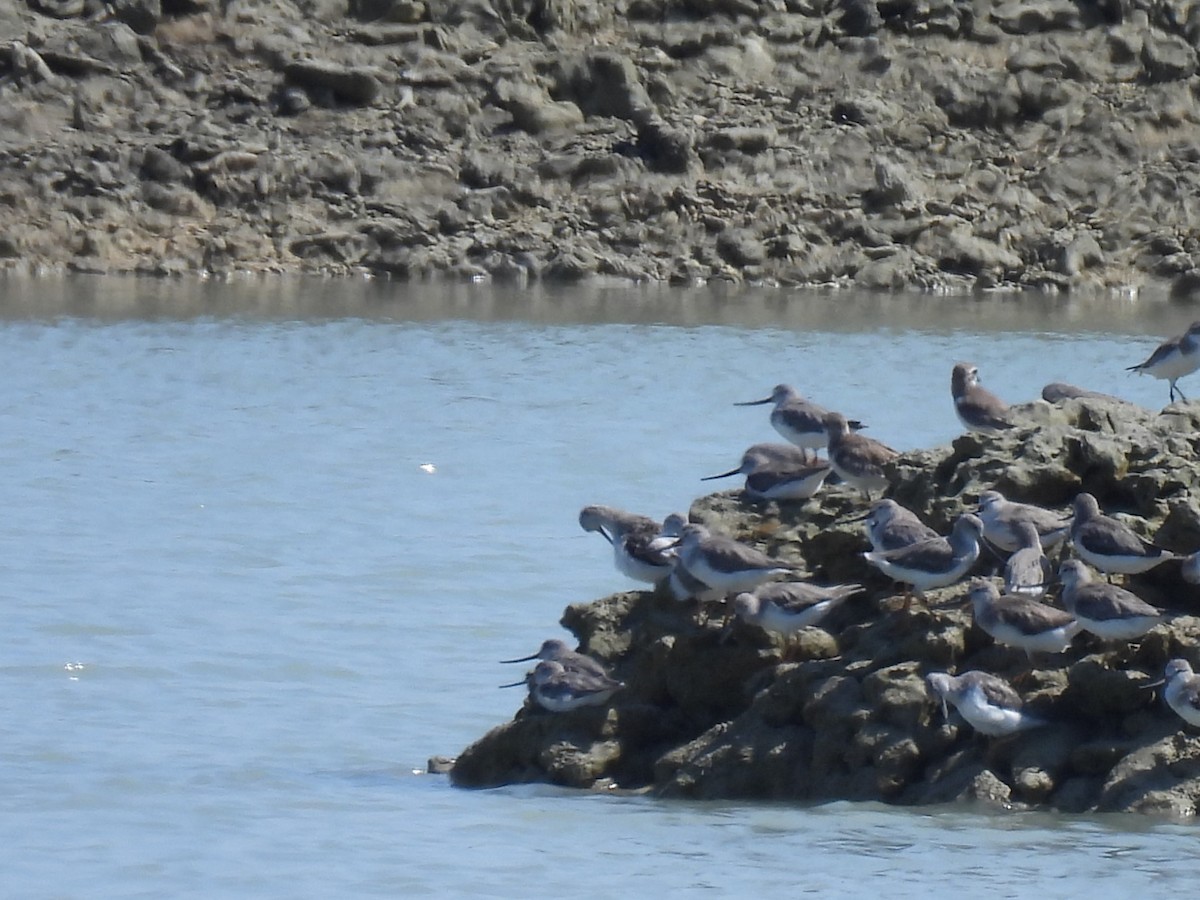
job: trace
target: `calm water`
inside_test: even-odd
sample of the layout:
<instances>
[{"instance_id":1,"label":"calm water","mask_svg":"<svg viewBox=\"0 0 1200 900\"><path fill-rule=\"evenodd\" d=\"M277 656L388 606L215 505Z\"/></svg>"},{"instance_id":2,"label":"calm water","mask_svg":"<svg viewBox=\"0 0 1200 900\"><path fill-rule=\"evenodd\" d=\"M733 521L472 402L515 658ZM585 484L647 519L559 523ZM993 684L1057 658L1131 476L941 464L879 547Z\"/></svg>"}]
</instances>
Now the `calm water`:
<instances>
[{"instance_id":1,"label":"calm water","mask_svg":"<svg viewBox=\"0 0 1200 900\"><path fill-rule=\"evenodd\" d=\"M1193 317L1194 310L1125 297L1096 302L912 299L833 294L608 291L518 294L486 287L418 288L321 282L216 286L85 280L0 283L0 448L5 472L0 530L5 641L0 663L0 893L7 897L611 896L619 890L704 894L808 892L923 897L933 888L963 887L978 896L1160 893L1194 884L1196 828L1120 817L1079 819L853 806L696 805L526 787L465 793L422 771L430 754L452 754L515 711L520 698L495 686L521 675L495 661L529 652L554 635L563 606L624 588L602 541L577 529L577 508L597 501L659 516L682 509L703 489L698 478L733 466L748 443L774 439L765 408L734 408L782 381L870 423L872 435L903 448L943 443L958 433L947 389L952 362L970 358L993 390L1012 401L1032 398L1048 380L1067 380L1158 407L1167 385L1122 371Z\"/></svg>"}]
</instances>

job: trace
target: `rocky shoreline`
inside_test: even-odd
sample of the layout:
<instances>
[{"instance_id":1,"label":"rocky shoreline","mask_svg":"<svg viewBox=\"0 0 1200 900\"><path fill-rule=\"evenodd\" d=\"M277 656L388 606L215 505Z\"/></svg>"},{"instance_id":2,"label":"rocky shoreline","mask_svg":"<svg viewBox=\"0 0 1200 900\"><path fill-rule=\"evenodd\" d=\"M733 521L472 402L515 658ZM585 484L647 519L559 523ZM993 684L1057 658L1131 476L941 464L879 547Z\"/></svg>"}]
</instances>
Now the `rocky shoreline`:
<instances>
[{"instance_id":1,"label":"rocky shoreline","mask_svg":"<svg viewBox=\"0 0 1200 900\"><path fill-rule=\"evenodd\" d=\"M864 561L863 498L840 484L803 503L753 503L737 490L700 498L689 517L791 562L802 563L808 576L821 583L859 582L868 589L787 642L741 620L726 634L724 603L682 604L663 588L623 593L566 608L562 621L586 652L610 665L626 686L606 706L549 714L530 704L462 752L448 769L454 784L470 788L538 780L577 788L647 790L659 796L706 799L871 800L906 805L974 801L1005 808L1046 808L1065 812L1126 811L1191 818L1200 810L1200 736L1166 706L1159 691L1145 689L1175 656L1200 664L1200 588L1184 581L1177 560L1131 578L1132 589L1164 611L1163 621L1136 644L1114 644L1080 634L1066 653L1028 659L1023 652L998 645L972 622L964 583L929 592L927 603L897 604L896 588ZM1179 403L1158 413L1102 397L1031 403L1019 411L1021 427L996 436L964 435L947 447L905 454L891 467L891 494L941 532L985 490L997 489L1011 498L1062 508L1080 491L1090 491L1134 529L1180 555L1200 548L1200 404ZM1017 683L1029 711L1049 725L998 739L977 735L955 715L946 717L925 686L927 673L972 669L990 671ZM985 552L973 571L991 578L1002 562Z\"/></svg>"},{"instance_id":2,"label":"rocky shoreline","mask_svg":"<svg viewBox=\"0 0 1200 900\"><path fill-rule=\"evenodd\" d=\"M223 275L282 272L391 277L696 283L706 281L931 289L1137 287L1165 282L1185 296L1200 282L1200 248L1192 223L1200 176L1196 9L1180 0L884 3L879 0L448 0L310 0L251 3L240 0L0 0L0 267L12 271Z\"/></svg>"}]
</instances>

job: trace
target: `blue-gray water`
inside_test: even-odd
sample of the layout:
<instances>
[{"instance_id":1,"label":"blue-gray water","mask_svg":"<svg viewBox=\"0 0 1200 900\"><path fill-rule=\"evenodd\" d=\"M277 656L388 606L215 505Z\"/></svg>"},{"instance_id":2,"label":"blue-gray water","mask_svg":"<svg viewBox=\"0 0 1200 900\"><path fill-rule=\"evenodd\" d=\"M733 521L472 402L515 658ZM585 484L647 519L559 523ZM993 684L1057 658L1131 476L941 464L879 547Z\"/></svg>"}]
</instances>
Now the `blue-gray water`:
<instances>
[{"instance_id":1,"label":"blue-gray water","mask_svg":"<svg viewBox=\"0 0 1200 900\"><path fill-rule=\"evenodd\" d=\"M584 503L607 503L658 516L687 507L706 475L732 467L748 443L774 439L765 408L735 408L783 381L870 424L872 435L902 448L944 443L957 433L947 385L954 360L977 362L987 386L1011 401L1033 398L1047 381L1067 380L1159 407L1167 384L1122 371L1191 319L1193 310L1127 297L1101 301L905 298L779 292L517 292L472 285L445 289L329 282L209 285L84 280L0 283L3 652L0 656L0 893L7 897L611 896L621 890L705 895L806 893L914 897L956 888L975 896L1124 895L1193 885L1195 827L1122 817L1061 817L833 804L819 807L665 803L642 797L581 795L538 786L465 793L422 771L430 754L452 754L516 710L520 695L495 687L521 675L495 661L532 652L544 637L567 636L556 624L564 605L625 588L601 539L580 532L574 517Z\"/></svg>"}]
</instances>

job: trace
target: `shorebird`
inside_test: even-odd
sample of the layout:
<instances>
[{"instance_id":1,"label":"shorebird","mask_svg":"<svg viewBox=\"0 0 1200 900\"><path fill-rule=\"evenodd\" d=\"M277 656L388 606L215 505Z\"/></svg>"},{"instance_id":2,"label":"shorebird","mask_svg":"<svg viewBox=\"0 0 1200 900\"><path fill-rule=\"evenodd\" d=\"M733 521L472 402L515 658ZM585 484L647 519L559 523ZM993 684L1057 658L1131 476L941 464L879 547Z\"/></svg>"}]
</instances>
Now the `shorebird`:
<instances>
[{"instance_id":1,"label":"shorebird","mask_svg":"<svg viewBox=\"0 0 1200 900\"><path fill-rule=\"evenodd\" d=\"M689 572L677 558L667 582L671 594L676 600L683 601L691 599L703 603L724 598L725 593L706 584Z\"/></svg>"},{"instance_id":2,"label":"shorebird","mask_svg":"<svg viewBox=\"0 0 1200 900\"><path fill-rule=\"evenodd\" d=\"M1028 520L1016 523L1015 529L1021 545L1007 560L1004 571L1005 587L1006 592L1012 594L1025 594L1036 597L1044 595L1053 577L1053 571L1050 563L1043 550L1038 532L1034 524Z\"/></svg>"},{"instance_id":3,"label":"shorebird","mask_svg":"<svg viewBox=\"0 0 1200 900\"><path fill-rule=\"evenodd\" d=\"M970 513L959 516L948 538L938 537L893 550L882 552L871 551L863 554L870 563L895 581L910 585L917 596L923 598L925 591L953 584L965 576L977 559L980 551L979 542L983 526L978 517Z\"/></svg>"},{"instance_id":4,"label":"shorebird","mask_svg":"<svg viewBox=\"0 0 1200 900\"><path fill-rule=\"evenodd\" d=\"M1077 495L1074 501L1074 519L1070 532L1071 540L1077 554L1087 563L1104 573L1137 574L1145 572L1174 556L1170 551L1160 548L1145 540L1114 518L1101 514L1096 498L1092 494L1084 492Z\"/></svg>"},{"instance_id":5,"label":"shorebird","mask_svg":"<svg viewBox=\"0 0 1200 900\"><path fill-rule=\"evenodd\" d=\"M899 455L896 451L876 440L852 432L849 422L842 414L836 412L827 414L823 421L828 432L827 453L830 465L840 478L869 496L872 490L884 490L888 485L888 480L883 467Z\"/></svg>"},{"instance_id":6,"label":"shorebird","mask_svg":"<svg viewBox=\"0 0 1200 900\"><path fill-rule=\"evenodd\" d=\"M1200 550L1183 558L1181 569L1181 575L1184 581L1196 585L1200 584Z\"/></svg>"},{"instance_id":7,"label":"shorebird","mask_svg":"<svg viewBox=\"0 0 1200 900\"><path fill-rule=\"evenodd\" d=\"M1143 363L1126 368L1127 370L1151 375L1156 378L1168 380L1170 385L1169 400L1174 401L1176 392L1181 399L1187 399L1176 383L1178 379L1195 371L1200 367L1200 319L1191 323L1185 333L1162 342Z\"/></svg>"},{"instance_id":8,"label":"shorebird","mask_svg":"<svg viewBox=\"0 0 1200 900\"><path fill-rule=\"evenodd\" d=\"M1007 682L995 675L980 671L969 671L957 676L941 673L932 673L926 677L927 686L941 702L944 716L949 717L947 704L953 704L972 729L989 736L1002 736L1047 724L1042 720L1023 712L1023 699Z\"/></svg>"},{"instance_id":9,"label":"shorebird","mask_svg":"<svg viewBox=\"0 0 1200 900\"><path fill-rule=\"evenodd\" d=\"M829 613L848 598L862 591L862 585L848 584L824 587L802 582L778 582L763 585L750 592L739 593L734 599L734 611L740 618L769 632L789 636L806 627L819 624Z\"/></svg>"},{"instance_id":10,"label":"shorebird","mask_svg":"<svg viewBox=\"0 0 1200 900\"><path fill-rule=\"evenodd\" d=\"M880 499L872 503L865 517L868 540L875 551L890 551L939 537L936 531L921 521L916 514L891 499Z\"/></svg>"},{"instance_id":11,"label":"shorebird","mask_svg":"<svg viewBox=\"0 0 1200 900\"><path fill-rule=\"evenodd\" d=\"M576 671L602 678L609 678L609 673L603 665L592 657L574 650L564 641L557 639L545 640L536 653L525 657L505 660L500 660L503 665L537 660L558 662L566 671Z\"/></svg>"},{"instance_id":12,"label":"shorebird","mask_svg":"<svg viewBox=\"0 0 1200 900\"><path fill-rule=\"evenodd\" d=\"M1020 546L1016 528L1017 522L1030 521L1037 529L1043 549L1050 550L1062 543L1070 534L1071 517L1037 506L1007 500L999 491L989 490L981 493L977 512L984 524L984 539L997 548L1005 552L1015 552Z\"/></svg>"},{"instance_id":13,"label":"shorebird","mask_svg":"<svg viewBox=\"0 0 1200 900\"><path fill-rule=\"evenodd\" d=\"M1073 614L1083 629L1105 640L1120 641L1133 641L1143 636L1161 620L1161 612L1131 592L1112 584L1094 581L1089 570L1081 561L1072 559L1063 562L1059 570L1059 576L1063 584L1062 601L1065 608Z\"/></svg>"},{"instance_id":14,"label":"shorebird","mask_svg":"<svg viewBox=\"0 0 1200 900\"><path fill-rule=\"evenodd\" d=\"M607 676L598 676L583 672L566 669L562 664L554 660L543 660L522 680L502 687L528 686L529 694L537 705L550 712L558 713L578 709L583 707L604 705L623 684Z\"/></svg>"},{"instance_id":15,"label":"shorebird","mask_svg":"<svg viewBox=\"0 0 1200 900\"><path fill-rule=\"evenodd\" d=\"M807 500L818 492L832 471L828 463L800 448L790 445L768 445L753 445L743 455L740 466L727 472L702 478L703 481L714 480L738 474L746 474L744 490L751 497L768 500ZM768 451L762 448L782 448L790 452L784 453L777 449Z\"/></svg>"},{"instance_id":16,"label":"shorebird","mask_svg":"<svg viewBox=\"0 0 1200 900\"><path fill-rule=\"evenodd\" d=\"M1182 658L1174 658L1167 663L1164 672L1164 679L1146 686L1150 687L1166 683L1164 696L1169 706L1182 718L1190 724L1200 726L1200 675L1195 674L1190 663Z\"/></svg>"},{"instance_id":17,"label":"shorebird","mask_svg":"<svg viewBox=\"0 0 1200 900\"><path fill-rule=\"evenodd\" d=\"M623 574L635 580L657 585L670 575L674 541L663 535L663 526L653 519L645 516L629 513L607 506L592 505L584 507L579 514L579 522L584 531L599 532L612 546L615 567Z\"/></svg>"},{"instance_id":18,"label":"shorebird","mask_svg":"<svg viewBox=\"0 0 1200 900\"><path fill-rule=\"evenodd\" d=\"M972 582L968 595L975 623L999 643L1024 650L1031 659L1034 652L1055 653L1065 651L1081 627L1078 621L1069 613L1026 596L1016 595L1001 595L992 582L982 579L977 579Z\"/></svg>"},{"instance_id":19,"label":"shorebird","mask_svg":"<svg viewBox=\"0 0 1200 900\"><path fill-rule=\"evenodd\" d=\"M779 384L773 390L770 396L762 400L735 403L739 406L774 404L774 408L770 415L770 422L779 434L797 446L809 449L819 449L826 446L827 434L824 420L829 411L822 407L807 400L788 384ZM849 427L856 430L863 428L861 422L851 421Z\"/></svg>"},{"instance_id":20,"label":"shorebird","mask_svg":"<svg viewBox=\"0 0 1200 900\"><path fill-rule=\"evenodd\" d=\"M959 362L952 369L951 390L956 413L960 421L969 431L984 434L993 434L1015 427L1008 417L1009 405L979 384L978 368L971 363Z\"/></svg>"},{"instance_id":21,"label":"shorebird","mask_svg":"<svg viewBox=\"0 0 1200 900\"><path fill-rule=\"evenodd\" d=\"M760 585L781 575L796 572L801 566L771 557L726 535L711 532L704 526L697 524L687 524L682 529L677 550L678 561L690 576L724 595L752 590Z\"/></svg>"},{"instance_id":22,"label":"shorebird","mask_svg":"<svg viewBox=\"0 0 1200 900\"><path fill-rule=\"evenodd\" d=\"M1042 389L1041 396L1048 403L1057 404L1070 399L1099 399L1123 403L1129 402L1111 395L1086 389L1066 383L1056 382L1048 384Z\"/></svg>"}]
</instances>

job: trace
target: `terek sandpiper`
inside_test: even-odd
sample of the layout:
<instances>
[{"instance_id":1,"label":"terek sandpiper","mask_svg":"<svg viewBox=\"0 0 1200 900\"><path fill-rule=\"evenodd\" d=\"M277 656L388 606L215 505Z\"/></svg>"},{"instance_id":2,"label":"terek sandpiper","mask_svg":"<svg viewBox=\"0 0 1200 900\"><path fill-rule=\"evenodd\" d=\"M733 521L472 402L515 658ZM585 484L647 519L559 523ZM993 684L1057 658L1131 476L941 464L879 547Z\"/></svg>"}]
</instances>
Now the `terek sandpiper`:
<instances>
[{"instance_id":1,"label":"terek sandpiper","mask_svg":"<svg viewBox=\"0 0 1200 900\"><path fill-rule=\"evenodd\" d=\"M686 571L705 585L726 595L750 590L781 575L795 572L803 566L770 557L760 551L723 534L710 532L706 527L698 524L687 524L682 529L677 550L678 559Z\"/></svg>"},{"instance_id":2,"label":"terek sandpiper","mask_svg":"<svg viewBox=\"0 0 1200 900\"><path fill-rule=\"evenodd\" d=\"M1076 617L1083 629L1105 640L1120 641L1133 641L1143 636L1162 620L1160 611L1131 592L1116 585L1093 580L1090 572L1081 560L1070 559L1063 562L1058 572L1063 585L1062 601L1065 608Z\"/></svg>"},{"instance_id":3,"label":"terek sandpiper","mask_svg":"<svg viewBox=\"0 0 1200 900\"><path fill-rule=\"evenodd\" d=\"M1169 398L1173 402L1177 392L1182 400L1188 399L1176 385L1178 379L1195 371L1200 367L1200 319L1192 323L1184 333L1161 343L1144 362L1127 368L1127 370L1151 375L1156 378L1168 380L1170 385Z\"/></svg>"},{"instance_id":4,"label":"terek sandpiper","mask_svg":"<svg viewBox=\"0 0 1200 900\"><path fill-rule=\"evenodd\" d=\"M564 641L557 639L550 639L543 642L537 653L524 657L500 661L504 664L511 664L536 660L557 662L569 671L578 671L598 677L609 677L609 673L603 665L592 657L574 650Z\"/></svg>"},{"instance_id":5,"label":"terek sandpiper","mask_svg":"<svg viewBox=\"0 0 1200 900\"><path fill-rule=\"evenodd\" d=\"M914 513L892 499L880 499L871 504L865 517L867 535L874 551L882 552L894 550L924 541L940 537L935 530L927 525Z\"/></svg>"},{"instance_id":6,"label":"terek sandpiper","mask_svg":"<svg viewBox=\"0 0 1200 900\"><path fill-rule=\"evenodd\" d=\"M983 526L978 517L968 512L957 519L949 536L934 538L890 551L864 553L864 557L873 565L895 581L910 585L918 597L923 597L925 591L953 584L965 576L977 559L980 551L979 542Z\"/></svg>"},{"instance_id":7,"label":"terek sandpiper","mask_svg":"<svg viewBox=\"0 0 1200 900\"><path fill-rule=\"evenodd\" d=\"M752 497L768 500L800 500L810 498L816 494L832 471L828 464L807 451L792 445L768 445L753 445L743 455L741 465L733 470L700 479L705 481L723 478L738 474L746 474L744 491ZM764 447L774 448L785 447L791 453L782 453L775 449L768 451Z\"/></svg>"},{"instance_id":8,"label":"terek sandpiper","mask_svg":"<svg viewBox=\"0 0 1200 900\"><path fill-rule=\"evenodd\" d=\"M1164 696L1169 706L1182 718L1190 724L1200 726L1200 675L1195 674L1190 663L1182 658L1174 658L1167 663L1164 672L1164 681L1166 685Z\"/></svg>"},{"instance_id":9,"label":"terek sandpiper","mask_svg":"<svg viewBox=\"0 0 1200 900\"><path fill-rule=\"evenodd\" d=\"M972 582L968 595L973 608L974 622L999 643L1022 649L1031 657L1034 652L1055 653L1065 651L1081 628L1078 621L1069 613L1026 596L1018 595L1001 595L993 583L984 579L977 579Z\"/></svg>"},{"instance_id":10,"label":"terek sandpiper","mask_svg":"<svg viewBox=\"0 0 1200 900\"><path fill-rule=\"evenodd\" d=\"M1002 551L1011 553L1019 549L1020 544L1015 527L1018 522L1027 521L1032 523L1038 532L1043 549L1050 550L1062 543L1070 534L1071 517L1035 505L1009 501L999 491L989 490L980 493L978 513L984 524L984 539Z\"/></svg>"},{"instance_id":11,"label":"terek sandpiper","mask_svg":"<svg viewBox=\"0 0 1200 900\"><path fill-rule=\"evenodd\" d=\"M944 715L948 715L947 703L953 704L962 716L976 731L989 736L1002 736L1047 724L1042 720L1023 712L1023 699L1007 682L995 675L980 671L969 671L957 676L935 672L927 676L926 683L941 702Z\"/></svg>"},{"instance_id":12,"label":"terek sandpiper","mask_svg":"<svg viewBox=\"0 0 1200 900\"><path fill-rule=\"evenodd\" d=\"M611 678L568 669L555 660L542 660L523 681L503 686L510 687L528 684L529 694L537 705L550 712L565 712L584 707L604 705L623 684Z\"/></svg>"},{"instance_id":13,"label":"terek sandpiper","mask_svg":"<svg viewBox=\"0 0 1200 900\"><path fill-rule=\"evenodd\" d=\"M1033 523L1027 520L1015 523L1015 531L1022 544L1012 554L1006 562L1004 571L1005 591L1011 594L1025 594L1037 597L1045 594L1052 580L1053 574L1052 567L1043 549L1037 529Z\"/></svg>"},{"instance_id":14,"label":"terek sandpiper","mask_svg":"<svg viewBox=\"0 0 1200 900\"><path fill-rule=\"evenodd\" d=\"M805 398L788 384L779 384L773 390L770 396L762 400L744 402L735 404L739 406L774 404L774 408L770 415L770 422L779 434L792 443L802 448L820 449L826 446L827 434L824 419L829 411ZM863 427L858 421L850 421L849 427L857 430Z\"/></svg>"},{"instance_id":15,"label":"terek sandpiper","mask_svg":"<svg viewBox=\"0 0 1200 900\"><path fill-rule=\"evenodd\" d=\"M734 599L734 610L741 619L774 633L789 636L806 627L819 624L829 613L848 598L862 591L862 586L857 584L836 585L825 587L803 582L777 582L760 586L753 591L739 593Z\"/></svg>"},{"instance_id":16,"label":"terek sandpiper","mask_svg":"<svg viewBox=\"0 0 1200 900\"><path fill-rule=\"evenodd\" d=\"M583 508L579 515L580 526L586 531L601 533L612 544L614 563L618 571L635 580L656 585L670 576L674 541L663 537L661 525L651 518L605 506L591 505Z\"/></svg>"},{"instance_id":17,"label":"terek sandpiper","mask_svg":"<svg viewBox=\"0 0 1200 900\"><path fill-rule=\"evenodd\" d=\"M1077 554L1087 563L1104 573L1135 574L1146 572L1174 556L1170 551L1160 548L1145 540L1114 518L1101 514L1096 498L1092 494L1084 492L1077 495L1074 501L1074 519L1070 531L1071 540Z\"/></svg>"}]
</instances>

